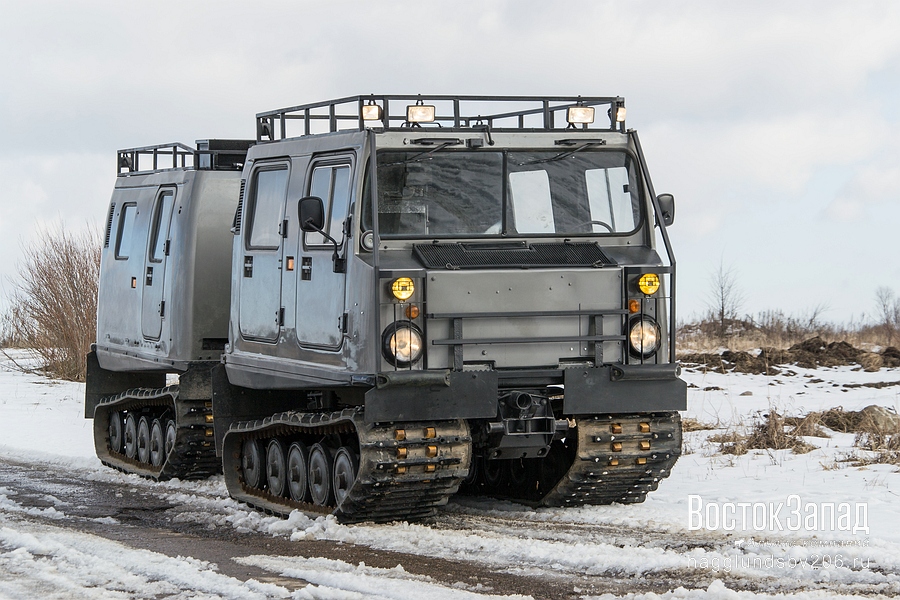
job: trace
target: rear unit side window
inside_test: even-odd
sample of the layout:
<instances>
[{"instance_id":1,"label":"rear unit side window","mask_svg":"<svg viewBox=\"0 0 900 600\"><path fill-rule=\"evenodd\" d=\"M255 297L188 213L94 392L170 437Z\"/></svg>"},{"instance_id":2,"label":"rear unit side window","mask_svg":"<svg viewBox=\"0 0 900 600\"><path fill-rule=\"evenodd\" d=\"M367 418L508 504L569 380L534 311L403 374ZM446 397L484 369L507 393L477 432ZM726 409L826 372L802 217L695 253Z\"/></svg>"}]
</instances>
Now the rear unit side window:
<instances>
[{"instance_id":1,"label":"rear unit side window","mask_svg":"<svg viewBox=\"0 0 900 600\"><path fill-rule=\"evenodd\" d=\"M257 249L277 249L281 241L280 225L281 227L288 177L288 170L286 164L271 168L267 167L256 171L251 188L251 195L247 210L250 217L249 222L249 247Z\"/></svg>"},{"instance_id":2,"label":"rear unit side window","mask_svg":"<svg viewBox=\"0 0 900 600\"><path fill-rule=\"evenodd\" d=\"M350 199L351 179L351 170L349 164L337 164L339 165L317 166L313 169L310 185L309 195L321 198L325 209L326 221L324 229L339 245L343 245L343 223L346 218ZM319 232L306 232L304 241L307 246L331 245Z\"/></svg>"},{"instance_id":3,"label":"rear unit side window","mask_svg":"<svg viewBox=\"0 0 900 600\"><path fill-rule=\"evenodd\" d=\"M128 259L130 255L134 236L134 224L137 213L137 208L136 204L125 204L120 214L115 249L115 255L116 259Z\"/></svg>"},{"instance_id":4,"label":"rear unit side window","mask_svg":"<svg viewBox=\"0 0 900 600\"><path fill-rule=\"evenodd\" d=\"M150 258L151 262L161 262L165 252L165 246L174 205L174 191L164 191L158 197L154 213L151 233Z\"/></svg>"}]
</instances>

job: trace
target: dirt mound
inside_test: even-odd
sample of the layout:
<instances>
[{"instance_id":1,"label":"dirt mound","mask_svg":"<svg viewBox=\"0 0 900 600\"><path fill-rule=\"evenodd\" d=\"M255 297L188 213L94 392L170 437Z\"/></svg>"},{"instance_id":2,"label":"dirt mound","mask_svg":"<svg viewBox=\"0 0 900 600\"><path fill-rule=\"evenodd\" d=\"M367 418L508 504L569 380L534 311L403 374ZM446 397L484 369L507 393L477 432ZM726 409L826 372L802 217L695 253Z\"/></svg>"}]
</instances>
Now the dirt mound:
<instances>
[{"instance_id":1,"label":"dirt mound","mask_svg":"<svg viewBox=\"0 0 900 600\"><path fill-rule=\"evenodd\" d=\"M710 370L721 372L732 371L743 373L775 375L781 374L781 370L775 367L773 363L767 361L765 356L754 356L746 352L740 351L735 352L728 350L721 354L701 353L685 355L681 357L681 363L703 365Z\"/></svg>"},{"instance_id":2,"label":"dirt mound","mask_svg":"<svg viewBox=\"0 0 900 600\"><path fill-rule=\"evenodd\" d=\"M792 355L792 363L802 367L809 368L843 366L857 363L860 356L865 352L855 348L846 341L826 343L819 337L815 337L790 347L787 351Z\"/></svg>"},{"instance_id":3,"label":"dirt mound","mask_svg":"<svg viewBox=\"0 0 900 600\"><path fill-rule=\"evenodd\" d=\"M900 367L900 350L894 347L888 347L880 353L867 352L857 348L844 341L827 343L821 337L814 337L785 349L765 347L755 356L746 352L725 351L721 354L703 353L688 354L681 357L681 362L688 364L702 365L710 370L722 372L731 371L756 374L777 375L782 372L777 366L792 364L805 368L832 367L852 365L858 365L866 371L874 372L883 367Z\"/></svg>"},{"instance_id":4,"label":"dirt mound","mask_svg":"<svg viewBox=\"0 0 900 600\"><path fill-rule=\"evenodd\" d=\"M883 350L881 356L885 367L900 367L900 349L890 346Z\"/></svg>"}]
</instances>

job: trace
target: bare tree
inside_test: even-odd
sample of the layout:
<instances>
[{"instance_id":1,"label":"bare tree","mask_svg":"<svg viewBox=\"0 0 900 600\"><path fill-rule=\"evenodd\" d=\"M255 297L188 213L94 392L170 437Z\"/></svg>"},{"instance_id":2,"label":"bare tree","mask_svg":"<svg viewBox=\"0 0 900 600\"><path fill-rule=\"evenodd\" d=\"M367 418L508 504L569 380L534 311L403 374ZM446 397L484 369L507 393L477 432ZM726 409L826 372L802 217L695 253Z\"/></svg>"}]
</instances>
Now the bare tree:
<instances>
[{"instance_id":1,"label":"bare tree","mask_svg":"<svg viewBox=\"0 0 900 600\"><path fill-rule=\"evenodd\" d=\"M12 291L9 297L9 307L3 318L3 337L28 350L30 357L36 359L37 367L52 377L82 381L85 374L85 356L95 339L101 237L96 229L72 234L61 226L40 231L37 240L23 247L23 256L18 265L18 278L12 281ZM19 368L31 368L31 361L16 361Z\"/></svg>"},{"instance_id":2,"label":"bare tree","mask_svg":"<svg viewBox=\"0 0 900 600\"><path fill-rule=\"evenodd\" d=\"M721 340L728 338L732 323L737 320L745 299L744 295L737 282L737 276L733 266L725 267L724 260L720 260L719 266L711 275L709 281L709 288L707 296L707 304L710 320L715 323L716 333Z\"/></svg>"},{"instance_id":3,"label":"bare tree","mask_svg":"<svg viewBox=\"0 0 900 600\"><path fill-rule=\"evenodd\" d=\"M876 291L876 315L878 319L878 326L881 330L886 342L886 346L892 346L896 337L900 334L900 297L897 297L891 289L885 286L881 286Z\"/></svg>"}]
</instances>

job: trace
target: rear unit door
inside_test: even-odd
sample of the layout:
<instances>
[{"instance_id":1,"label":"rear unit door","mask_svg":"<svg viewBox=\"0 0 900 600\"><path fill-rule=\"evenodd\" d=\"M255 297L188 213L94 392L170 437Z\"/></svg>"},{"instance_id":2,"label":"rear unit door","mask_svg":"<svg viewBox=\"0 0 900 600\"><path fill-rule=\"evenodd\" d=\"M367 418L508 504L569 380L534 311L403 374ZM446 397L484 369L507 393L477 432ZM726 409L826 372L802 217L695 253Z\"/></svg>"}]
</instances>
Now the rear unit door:
<instances>
[{"instance_id":1,"label":"rear unit door","mask_svg":"<svg viewBox=\"0 0 900 600\"><path fill-rule=\"evenodd\" d=\"M345 324L345 272L334 272L334 246L318 232L306 232L301 236L300 261L300 276L297 285L296 318L298 341L301 345L335 350L341 346ZM317 158L312 162L309 179L308 195L320 197L324 204L326 219L324 230L339 243L338 254L344 257L347 244L344 233L344 227L351 199L353 165L351 156L338 156L325 159Z\"/></svg>"},{"instance_id":2,"label":"rear unit door","mask_svg":"<svg viewBox=\"0 0 900 600\"><path fill-rule=\"evenodd\" d=\"M150 234L148 240L148 250L146 255L142 296L142 332L144 337L151 340L159 340L166 309L165 276L170 244L170 229L176 194L176 187L161 187L157 193L151 218Z\"/></svg>"},{"instance_id":3,"label":"rear unit door","mask_svg":"<svg viewBox=\"0 0 900 600\"><path fill-rule=\"evenodd\" d=\"M281 288L285 201L289 174L289 165L287 161L260 163L251 174L247 196L244 206L244 226L240 287L239 327L244 339L272 342L277 340L282 320L281 310Z\"/></svg>"}]
</instances>

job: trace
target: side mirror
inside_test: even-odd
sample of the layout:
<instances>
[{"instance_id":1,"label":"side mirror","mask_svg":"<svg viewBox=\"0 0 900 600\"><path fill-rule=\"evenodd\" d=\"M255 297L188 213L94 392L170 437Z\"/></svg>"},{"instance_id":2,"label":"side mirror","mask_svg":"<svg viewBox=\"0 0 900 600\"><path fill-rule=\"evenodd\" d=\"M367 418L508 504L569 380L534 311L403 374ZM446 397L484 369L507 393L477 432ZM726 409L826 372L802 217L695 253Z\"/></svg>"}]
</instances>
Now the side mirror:
<instances>
[{"instance_id":1,"label":"side mirror","mask_svg":"<svg viewBox=\"0 0 900 600\"><path fill-rule=\"evenodd\" d=\"M299 200L298 207L300 226L303 231L308 232L321 232L324 227L325 222L324 215L324 206L321 198L313 196L309 196Z\"/></svg>"},{"instance_id":2,"label":"side mirror","mask_svg":"<svg viewBox=\"0 0 900 600\"><path fill-rule=\"evenodd\" d=\"M332 258L334 265L333 271L340 274L346 271L346 259L339 256L338 249L339 245L337 241L332 237L323 229L325 223L323 202L321 198L313 196L309 196L299 200L298 205L298 210L301 230L305 232L318 232L333 245L333 254Z\"/></svg>"},{"instance_id":3,"label":"side mirror","mask_svg":"<svg viewBox=\"0 0 900 600\"><path fill-rule=\"evenodd\" d=\"M663 220L666 226L670 226L674 223L675 213L675 203L673 194L664 193L657 196L657 200L661 211Z\"/></svg>"}]
</instances>

